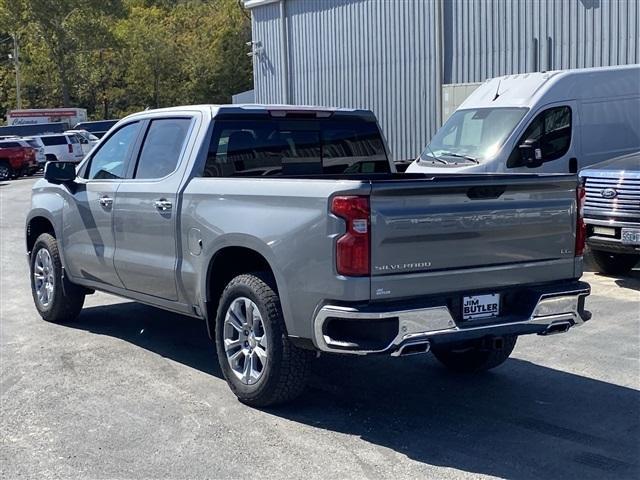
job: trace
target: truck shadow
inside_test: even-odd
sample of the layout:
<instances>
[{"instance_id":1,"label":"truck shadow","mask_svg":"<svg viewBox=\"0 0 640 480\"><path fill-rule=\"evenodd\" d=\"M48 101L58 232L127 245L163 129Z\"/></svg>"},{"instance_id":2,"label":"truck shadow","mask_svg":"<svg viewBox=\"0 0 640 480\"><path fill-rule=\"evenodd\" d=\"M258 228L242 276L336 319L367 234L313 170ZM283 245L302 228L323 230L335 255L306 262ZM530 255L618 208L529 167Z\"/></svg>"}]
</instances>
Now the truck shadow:
<instances>
[{"instance_id":1,"label":"truck shadow","mask_svg":"<svg viewBox=\"0 0 640 480\"><path fill-rule=\"evenodd\" d=\"M587 254L585 257L584 268L584 272L591 272L600 277L609 278L613 279L616 285L622 288L633 290L640 291L640 262L628 273L621 275L608 275L599 272L591 255Z\"/></svg>"},{"instance_id":2,"label":"truck shadow","mask_svg":"<svg viewBox=\"0 0 640 480\"><path fill-rule=\"evenodd\" d=\"M353 458L375 477L375 462L394 463L404 457L428 465L448 467L472 473L519 479L538 478L640 478L640 393L633 389L545 367L514 358L493 372L476 376L453 375L437 365L430 355L394 359L382 357L341 357L328 355L317 359L308 390L301 399L289 405L264 410L265 414L280 417L316 428L355 436L373 445L362 457L354 449ZM222 379L213 344L208 338L204 322L131 302L84 309L78 322L68 326L118 338Z\"/></svg>"}]
</instances>

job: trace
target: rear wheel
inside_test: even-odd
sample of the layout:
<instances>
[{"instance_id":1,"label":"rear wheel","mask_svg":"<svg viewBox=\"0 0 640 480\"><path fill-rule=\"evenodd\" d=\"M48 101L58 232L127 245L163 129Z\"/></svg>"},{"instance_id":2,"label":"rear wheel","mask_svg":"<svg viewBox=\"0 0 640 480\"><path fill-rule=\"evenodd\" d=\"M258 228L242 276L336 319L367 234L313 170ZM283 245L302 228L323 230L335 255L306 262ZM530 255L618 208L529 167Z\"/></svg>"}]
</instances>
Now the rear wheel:
<instances>
[{"instance_id":1,"label":"rear wheel","mask_svg":"<svg viewBox=\"0 0 640 480\"><path fill-rule=\"evenodd\" d=\"M510 335L488 341L474 341L447 347L437 347L432 350L435 357L445 366L449 369L457 372L466 373L471 373L485 371L496 367L505 362L512 352L516 344L517 336Z\"/></svg>"},{"instance_id":2,"label":"rear wheel","mask_svg":"<svg viewBox=\"0 0 640 480\"><path fill-rule=\"evenodd\" d=\"M48 322L60 323L72 321L78 316L83 306L86 291L82 287L76 286L62 277L62 267L56 239L51 235L46 233L39 236L34 245L31 255L31 283L32 293L35 305L41 317Z\"/></svg>"},{"instance_id":3,"label":"rear wheel","mask_svg":"<svg viewBox=\"0 0 640 480\"><path fill-rule=\"evenodd\" d=\"M640 259L640 255L631 254L613 253L597 250L591 250L595 262L600 272L606 274L615 275L624 274L630 271L637 264Z\"/></svg>"},{"instance_id":4,"label":"rear wheel","mask_svg":"<svg viewBox=\"0 0 640 480\"><path fill-rule=\"evenodd\" d=\"M0 162L0 180L7 180L11 178L12 174L12 170L10 166L7 162Z\"/></svg>"},{"instance_id":5,"label":"rear wheel","mask_svg":"<svg viewBox=\"0 0 640 480\"><path fill-rule=\"evenodd\" d=\"M219 363L228 385L240 401L251 406L262 407L283 403L291 400L301 394L305 387L313 352L297 348L290 342L286 332L279 299L272 279L264 271L236 276L226 287L222 295L217 314L215 333Z\"/></svg>"}]
</instances>

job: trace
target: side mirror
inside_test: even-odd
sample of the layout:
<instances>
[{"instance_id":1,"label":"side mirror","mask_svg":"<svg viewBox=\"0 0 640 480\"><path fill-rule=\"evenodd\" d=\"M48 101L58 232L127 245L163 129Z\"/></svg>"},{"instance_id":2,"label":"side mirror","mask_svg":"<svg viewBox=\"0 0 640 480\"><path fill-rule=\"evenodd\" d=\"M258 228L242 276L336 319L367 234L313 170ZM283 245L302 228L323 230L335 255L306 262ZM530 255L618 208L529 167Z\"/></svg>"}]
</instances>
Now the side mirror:
<instances>
[{"instance_id":1,"label":"side mirror","mask_svg":"<svg viewBox=\"0 0 640 480\"><path fill-rule=\"evenodd\" d=\"M525 143L518 146L518 148L520 153L521 165L530 168L535 168L541 166L543 162L542 151L538 142L536 141L531 142L526 140Z\"/></svg>"},{"instance_id":2,"label":"side mirror","mask_svg":"<svg viewBox=\"0 0 640 480\"><path fill-rule=\"evenodd\" d=\"M55 184L63 184L72 183L76 177L76 162L57 161L53 162L50 161L46 163L44 171L44 178L49 182Z\"/></svg>"}]
</instances>

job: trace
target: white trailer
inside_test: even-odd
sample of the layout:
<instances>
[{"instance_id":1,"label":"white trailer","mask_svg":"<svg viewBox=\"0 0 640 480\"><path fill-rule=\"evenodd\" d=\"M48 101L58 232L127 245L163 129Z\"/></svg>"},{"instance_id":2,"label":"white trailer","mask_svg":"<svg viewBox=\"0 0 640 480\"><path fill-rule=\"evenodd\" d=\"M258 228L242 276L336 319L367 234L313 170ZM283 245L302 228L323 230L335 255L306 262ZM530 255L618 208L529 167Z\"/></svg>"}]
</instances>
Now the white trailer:
<instances>
[{"instance_id":1,"label":"white trailer","mask_svg":"<svg viewBox=\"0 0 640 480\"><path fill-rule=\"evenodd\" d=\"M79 122L87 121L87 113L86 109L80 108L54 108L50 109L28 109L12 110L7 113L7 125L11 126L32 125L46 123L61 123L66 124L65 130L71 128Z\"/></svg>"}]
</instances>

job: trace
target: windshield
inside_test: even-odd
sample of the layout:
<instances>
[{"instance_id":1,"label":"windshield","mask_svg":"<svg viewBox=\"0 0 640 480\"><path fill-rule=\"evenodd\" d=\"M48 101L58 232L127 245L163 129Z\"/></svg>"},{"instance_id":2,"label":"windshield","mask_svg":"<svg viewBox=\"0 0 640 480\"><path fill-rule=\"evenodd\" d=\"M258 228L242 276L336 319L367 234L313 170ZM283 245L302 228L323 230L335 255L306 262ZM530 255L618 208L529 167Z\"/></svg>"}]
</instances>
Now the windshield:
<instances>
[{"instance_id":1,"label":"windshield","mask_svg":"<svg viewBox=\"0 0 640 480\"><path fill-rule=\"evenodd\" d=\"M503 143L527 112L527 108L483 108L456 111L437 132L420 156L420 160L425 161L445 163L478 163L495 155L499 150Z\"/></svg>"}]
</instances>

